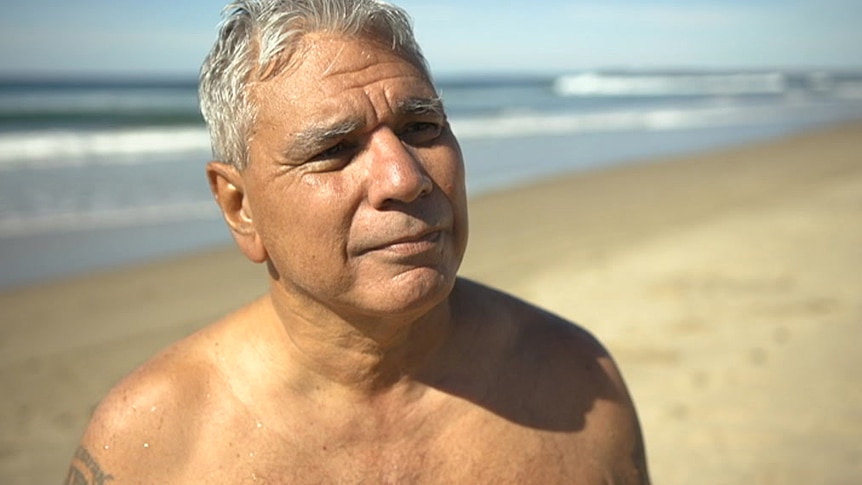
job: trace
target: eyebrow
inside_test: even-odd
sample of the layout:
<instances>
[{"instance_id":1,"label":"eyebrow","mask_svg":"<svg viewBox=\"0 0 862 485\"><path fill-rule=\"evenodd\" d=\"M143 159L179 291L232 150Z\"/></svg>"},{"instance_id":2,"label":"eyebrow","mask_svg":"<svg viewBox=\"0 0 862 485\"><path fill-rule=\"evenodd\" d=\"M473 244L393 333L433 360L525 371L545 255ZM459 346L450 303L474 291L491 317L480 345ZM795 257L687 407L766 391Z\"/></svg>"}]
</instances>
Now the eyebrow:
<instances>
[{"instance_id":1,"label":"eyebrow","mask_svg":"<svg viewBox=\"0 0 862 485\"><path fill-rule=\"evenodd\" d=\"M364 122L358 119L347 119L331 125L316 124L295 133L291 151L297 151L301 153L313 152L322 147L353 132L363 126Z\"/></svg>"},{"instance_id":2,"label":"eyebrow","mask_svg":"<svg viewBox=\"0 0 862 485\"><path fill-rule=\"evenodd\" d=\"M434 98L409 98L396 104L396 110L399 114L414 115L434 114L440 116L445 116L445 111L442 100L439 96Z\"/></svg>"},{"instance_id":3,"label":"eyebrow","mask_svg":"<svg viewBox=\"0 0 862 485\"><path fill-rule=\"evenodd\" d=\"M327 145L352 133L363 126L365 122L359 119L346 119L327 126L327 123L314 124L299 131L293 135L293 140L290 151L304 154L312 153ZM445 117L445 112L442 100L438 97L433 98L409 98L396 103L395 110L398 115L415 116L432 114L436 116Z\"/></svg>"}]
</instances>

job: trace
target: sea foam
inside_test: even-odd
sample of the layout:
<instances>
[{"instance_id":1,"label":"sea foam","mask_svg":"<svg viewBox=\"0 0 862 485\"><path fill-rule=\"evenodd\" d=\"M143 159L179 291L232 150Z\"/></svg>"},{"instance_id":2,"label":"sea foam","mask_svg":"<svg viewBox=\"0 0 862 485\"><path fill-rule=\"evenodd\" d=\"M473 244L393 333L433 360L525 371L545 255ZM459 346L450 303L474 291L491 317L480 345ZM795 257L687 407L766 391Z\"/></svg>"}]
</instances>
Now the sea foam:
<instances>
[{"instance_id":1,"label":"sea foam","mask_svg":"<svg viewBox=\"0 0 862 485\"><path fill-rule=\"evenodd\" d=\"M553 86L557 93L564 96L705 96L728 95L777 94L784 92L787 87L787 80L784 74L776 72L763 73L689 74L672 75L660 74L623 75L605 74L589 72L557 78Z\"/></svg>"},{"instance_id":2,"label":"sea foam","mask_svg":"<svg viewBox=\"0 0 862 485\"><path fill-rule=\"evenodd\" d=\"M148 163L150 159L139 157L146 154L173 153L210 150L209 136L203 127L180 127L168 128L159 128L134 128L114 130L80 131L49 130L26 132L9 132L0 134L0 170L7 170L25 168L52 168L62 166L77 166L91 164L123 164Z\"/></svg>"}]
</instances>

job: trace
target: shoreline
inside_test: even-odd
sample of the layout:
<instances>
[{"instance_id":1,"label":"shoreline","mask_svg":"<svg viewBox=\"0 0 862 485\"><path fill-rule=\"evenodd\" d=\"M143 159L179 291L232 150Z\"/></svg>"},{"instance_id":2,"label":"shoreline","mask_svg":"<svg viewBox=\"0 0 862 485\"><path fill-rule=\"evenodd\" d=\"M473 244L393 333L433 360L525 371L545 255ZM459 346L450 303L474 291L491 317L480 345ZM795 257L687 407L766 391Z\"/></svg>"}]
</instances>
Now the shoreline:
<instances>
[{"instance_id":1,"label":"shoreline","mask_svg":"<svg viewBox=\"0 0 862 485\"><path fill-rule=\"evenodd\" d=\"M121 206L117 210L98 213L76 212L27 220L12 221L7 227L0 222L0 292L35 286L43 283L178 257L224 245L231 246L231 240L205 183L202 165L209 155L202 153L174 163L170 181L161 181L189 198L183 205ZM576 174L641 163L645 160L674 158L772 140L810 131L819 131L830 125L814 119L792 119L780 123L705 127L665 130L638 129L629 131L595 132L503 138L463 139L460 145L464 154L468 193L471 200L490 194L523 188ZM166 160L154 164L142 163L131 171L121 170L120 185L136 177L152 181ZM20 184L33 184L35 176L48 185L60 183L39 171L26 174ZM102 177L97 167L88 167L91 177ZM37 183L32 189L37 193L46 189ZM0 178L16 186L15 180ZM16 197L14 189L7 196ZM97 194L102 189L91 187Z\"/></svg>"},{"instance_id":2,"label":"shoreline","mask_svg":"<svg viewBox=\"0 0 862 485\"><path fill-rule=\"evenodd\" d=\"M620 365L640 411L654 483L852 483L862 480L862 418L858 413L862 400L854 375L862 360L854 346L862 332L862 278L856 270L862 263L862 121L758 143L583 172L470 198L471 235L461 275L496 286L582 324L606 344ZM0 292L0 383L7 397L0 406L0 473L10 485L60 480L91 409L114 382L159 349L266 291L265 269L246 262L234 247L224 247Z\"/></svg>"}]
</instances>

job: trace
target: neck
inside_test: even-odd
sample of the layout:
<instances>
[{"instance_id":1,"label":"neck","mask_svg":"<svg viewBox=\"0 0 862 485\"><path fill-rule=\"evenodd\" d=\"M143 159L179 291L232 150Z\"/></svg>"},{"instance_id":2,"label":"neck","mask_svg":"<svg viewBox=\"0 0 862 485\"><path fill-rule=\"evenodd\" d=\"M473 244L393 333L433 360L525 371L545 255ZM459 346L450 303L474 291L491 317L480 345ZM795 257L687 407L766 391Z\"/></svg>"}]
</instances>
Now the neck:
<instances>
[{"instance_id":1,"label":"neck","mask_svg":"<svg viewBox=\"0 0 862 485\"><path fill-rule=\"evenodd\" d=\"M451 334L454 326L448 300L444 300L423 314L392 317L368 317L347 319L332 312L307 307L273 292L270 296L277 328L280 334L288 365L284 368L291 386L306 392L337 388L368 397L383 393L398 386L416 384L411 377L427 371L435 353L439 351Z\"/></svg>"}]
</instances>

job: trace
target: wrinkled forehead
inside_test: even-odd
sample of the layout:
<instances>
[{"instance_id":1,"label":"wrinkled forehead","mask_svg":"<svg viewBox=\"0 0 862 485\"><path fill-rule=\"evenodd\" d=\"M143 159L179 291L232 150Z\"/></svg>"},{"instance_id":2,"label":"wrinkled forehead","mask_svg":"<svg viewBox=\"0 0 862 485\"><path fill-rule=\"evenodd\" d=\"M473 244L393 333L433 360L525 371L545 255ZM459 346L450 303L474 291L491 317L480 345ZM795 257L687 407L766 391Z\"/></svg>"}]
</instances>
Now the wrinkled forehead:
<instances>
[{"instance_id":1,"label":"wrinkled forehead","mask_svg":"<svg viewBox=\"0 0 862 485\"><path fill-rule=\"evenodd\" d=\"M436 98L436 92L422 64L411 59L375 38L363 37L358 38L326 33L312 33L305 35L298 45L289 65L281 72L265 80L250 84L250 96L257 112L256 121L265 123L277 121L282 124L295 116L311 117L316 118L331 110L340 111L350 108L344 104L360 100L350 93L362 93L373 98L375 93L384 95L387 103L399 103L399 97L414 98Z\"/></svg>"},{"instance_id":2,"label":"wrinkled forehead","mask_svg":"<svg viewBox=\"0 0 862 485\"><path fill-rule=\"evenodd\" d=\"M310 35L296 52L297 59L289 68L265 81L255 83L251 92L255 112L248 141L252 159L258 151L285 154L297 160L328 145L328 141L351 135L369 132L382 124L401 125L411 119L445 116L442 104L424 70L387 45L371 39L358 39L339 36Z\"/></svg>"},{"instance_id":3,"label":"wrinkled forehead","mask_svg":"<svg viewBox=\"0 0 862 485\"><path fill-rule=\"evenodd\" d=\"M434 89L433 83L424 61L403 50L397 49L390 40L370 34L364 34L357 36L319 31L305 34L300 38L286 61L272 63L264 69L260 79L249 83L248 87L252 94L268 82L291 77L291 83L281 83L283 88L289 88L292 83L300 90L303 81L314 83L341 75L348 75L361 82L363 75L381 75L377 72L383 66L410 72L423 80ZM373 66L377 70L370 73L364 72Z\"/></svg>"}]
</instances>

